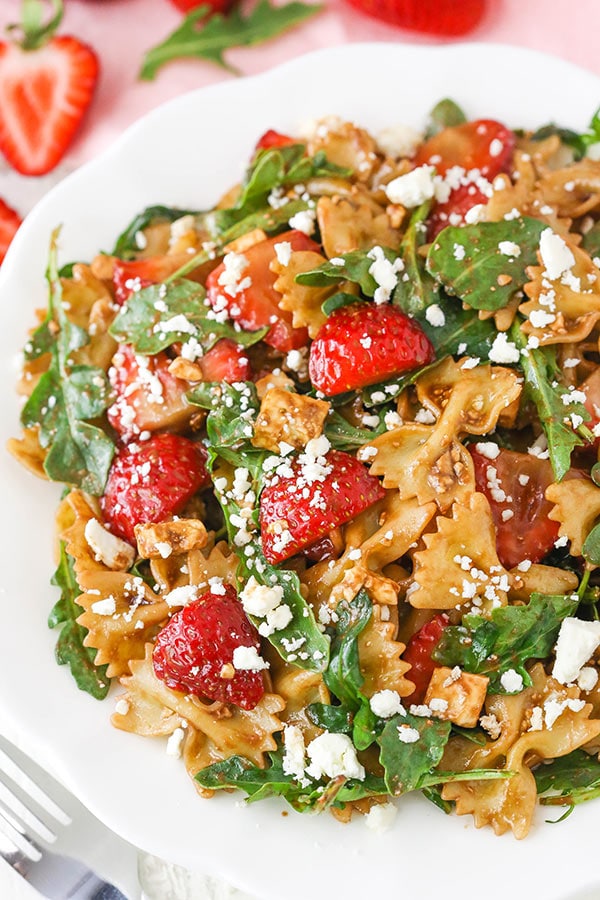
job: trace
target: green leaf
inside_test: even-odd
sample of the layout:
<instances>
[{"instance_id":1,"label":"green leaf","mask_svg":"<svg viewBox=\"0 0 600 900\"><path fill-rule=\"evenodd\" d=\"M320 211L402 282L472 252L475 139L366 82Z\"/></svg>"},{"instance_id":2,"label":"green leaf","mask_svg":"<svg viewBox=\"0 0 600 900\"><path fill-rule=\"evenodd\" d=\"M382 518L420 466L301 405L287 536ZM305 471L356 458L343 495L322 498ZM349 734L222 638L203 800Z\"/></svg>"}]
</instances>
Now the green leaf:
<instances>
[{"instance_id":1,"label":"green leaf","mask_svg":"<svg viewBox=\"0 0 600 900\"><path fill-rule=\"evenodd\" d=\"M586 561L596 566L600 566L600 524L597 524L588 534L584 542L582 549L582 553Z\"/></svg>"},{"instance_id":2,"label":"green leaf","mask_svg":"<svg viewBox=\"0 0 600 900\"><path fill-rule=\"evenodd\" d=\"M109 691L110 681L106 676L106 666L98 667L94 662L97 651L82 644L88 631L75 620L84 612L75 600L81 592L76 580L72 559L66 552L64 543L61 541L59 565L52 579L52 583L61 589L61 595L48 617L48 624L51 629L62 625L57 641L56 658L59 665L67 664L78 687L98 699L103 699Z\"/></svg>"},{"instance_id":3,"label":"green leaf","mask_svg":"<svg viewBox=\"0 0 600 900\"><path fill-rule=\"evenodd\" d=\"M545 765L540 765L534 772L538 794L545 794L551 790L551 795L542 797L541 803L545 805L577 805L600 795L600 762L596 756L590 755L583 750L578 749Z\"/></svg>"},{"instance_id":4,"label":"green leaf","mask_svg":"<svg viewBox=\"0 0 600 900\"><path fill-rule=\"evenodd\" d=\"M422 328L434 346L438 360L447 355L459 356L468 355L486 360L497 333L493 320L480 320L477 311L470 309L463 309L459 301L440 292L437 302L444 315L444 325L433 327L422 313L416 316Z\"/></svg>"},{"instance_id":5,"label":"green leaf","mask_svg":"<svg viewBox=\"0 0 600 900\"><path fill-rule=\"evenodd\" d=\"M524 217L511 221L487 222L459 227L449 226L440 233L431 246L427 259L427 270L452 295L457 296L473 309L495 311L506 306L516 291L521 289L528 279L525 268L537 263L537 252L541 233L547 228L546 224L536 219ZM500 247L505 242L520 246L520 253L515 256L501 252Z\"/></svg>"},{"instance_id":6,"label":"green leaf","mask_svg":"<svg viewBox=\"0 0 600 900\"><path fill-rule=\"evenodd\" d=\"M396 796L421 788L432 771L440 762L451 731L450 723L430 718L418 717L407 713L403 715L398 715L389 720L378 739L381 749L380 760L385 772L385 782L390 793ZM407 744L401 740L399 730L408 727L418 732L419 739Z\"/></svg>"},{"instance_id":7,"label":"green leaf","mask_svg":"<svg viewBox=\"0 0 600 900\"><path fill-rule=\"evenodd\" d=\"M239 382L234 385L218 382L206 382L187 392L186 397L189 403L211 410L207 422L207 431L210 444L218 454L223 455L225 449L237 449L245 446L251 458L258 459L264 457L265 453L255 448L249 443L253 433L252 425L260 406L255 385L251 382ZM242 461L223 456L234 464L242 465Z\"/></svg>"},{"instance_id":8,"label":"green leaf","mask_svg":"<svg viewBox=\"0 0 600 900\"><path fill-rule=\"evenodd\" d=\"M324 730L335 733L342 733L351 735L353 714L347 707L343 705L335 706L323 703L313 703L308 706L306 710L309 720L318 727Z\"/></svg>"},{"instance_id":9,"label":"green leaf","mask_svg":"<svg viewBox=\"0 0 600 900\"><path fill-rule=\"evenodd\" d=\"M197 211L179 209L158 205L154 205L146 208L138 214L119 236L112 251L113 255L125 260L134 258L141 248L137 242L137 234L150 226L161 223L171 223L186 215L197 215Z\"/></svg>"},{"instance_id":10,"label":"green leaf","mask_svg":"<svg viewBox=\"0 0 600 900\"><path fill-rule=\"evenodd\" d=\"M385 424L381 417L379 424L376 428L361 428L350 424L340 413L334 411L329 413L324 426L324 433L330 442L331 446L336 450L351 451L355 450L372 440L386 431Z\"/></svg>"},{"instance_id":11,"label":"green leaf","mask_svg":"<svg viewBox=\"0 0 600 900\"><path fill-rule=\"evenodd\" d=\"M581 427L574 429L568 416L572 414L579 416L585 423L592 417L581 403L565 403L562 397L568 397L569 391L561 381L561 373L557 363L555 350L551 347L532 349L526 349L526 338L517 319L510 330L511 339L522 352L520 362L525 379L525 391L530 400L534 403L547 440L550 459L555 479L560 482L570 468L572 453L575 447L585 445L590 431Z\"/></svg>"},{"instance_id":12,"label":"green leaf","mask_svg":"<svg viewBox=\"0 0 600 900\"><path fill-rule=\"evenodd\" d=\"M110 328L110 332L118 341L130 343L136 352L144 354L155 354L177 342L185 342L192 338L198 341L206 352L221 338L226 338L246 347L253 345L264 337L269 328L264 328L254 332L247 332L239 330L229 323L221 323L210 317L212 311L204 303L205 289L195 282L183 280L177 283L152 285L133 293L121 308Z\"/></svg>"},{"instance_id":13,"label":"green leaf","mask_svg":"<svg viewBox=\"0 0 600 900\"><path fill-rule=\"evenodd\" d=\"M433 369L442 361L439 358L432 363L414 370L401 377L364 388L360 393L361 401L368 408L385 406L391 401L395 400L405 389L415 383L418 378L423 374Z\"/></svg>"},{"instance_id":14,"label":"green leaf","mask_svg":"<svg viewBox=\"0 0 600 900\"><path fill-rule=\"evenodd\" d=\"M70 354L89 343L88 333L68 320L62 301L62 287L57 270L56 250L57 232L52 235L47 276L50 288L47 322L52 322L53 343L50 348L51 360L48 370L41 377L22 410L21 421L25 428L37 426L40 445L49 450L43 464L49 479L74 485L91 494L98 495L102 493L114 452L114 444L102 429L85 420L99 418L110 403L110 386L105 373L100 367L73 365ZM38 352L47 338L40 336L34 352Z\"/></svg>"},{"instance_id":15,"label":"green leaf","mask_svg":"<svg viewBox=\"0 0 600 900\"><path fill-rule=\"evenodd\" d=\"M296 276L296 283L308 286L331 286L334 282L348 281L358 284L363 295L372 298L379 286L369 271L375 261L374 257L369 255L372 251L355 250L338 257L343 264L335 264L329 260L317 268L302 273ZM392 263L399 259L398 252L390 248L380 248L386 260Z\"/></svg>"},{"instance_id":16,"label":"green leaf","mask_svg":"<svg viewBox=\"0 0 600 900\"><path fill-rule=\"evenodd\" d=\"M161 66L174 59L193 58L209 61L235 72L222 56L228 49L259 44L277 36L313 16L323 8L319 5L307 5L301 2L291 2L281 6L272 5L268 0L260 0L246 16L237 6L226 17L218 13L209 16L211 9L209 5L200 6L189 13L178 28L163 42L146 52L140 73L141 79L152 80Z\"/></svg>"},{"instance_id":17,"label":"green leaf","mask_svg":"<svg viewBox=\"0 0 600 900\"><path fill-rule=\"evenodd\" d=\"M600 107L593 115L587 130L582 133L578 133L571 130L560 127L552 123L537 130L532 137L533 140L538 141L543 140L554 135L558 135L562 143L570 147L574 152L575 159L581 159L586 153L589 147L596 143L600 142Z\"/></svg>"},{"instance_id":18,"label":"green leaf","mask_svg":"<svg viewBox=\"0 0 600 900\"><path fill-rule=\"evenodd\" d=\"M425 223L431 208L431 201L423 204L413 212L407 229L402 239L400 250L400 254L404 264L404 271L399 277L398 283L393 294L393 303L398 306L406 313L412 316L424 312L429 305L439 302L439 287L426 270L424 258L419 254L419 249L426 241L427 231Z\"/></svg>"},{"instance_id":19,"label":"green leaf","mask_svg":"<svg viewBox=\"0 0 600 900\"><path fill-rule=\"evenodd\" d=\"M589 231L587 231L582 240L582 247L592 258L600 256L600 222L596 222Z\"/></svg>"},{"instance_id":20,"label":"green leaf","mask_svg":"<svg viewBox=\"0 0 600 900\"><path fill-rule=\"evenodd\" d=\"M326 316L330 316L335 310L361 301L361 298L357 295L344 292L339 292L325 299L321 307L322 311Z\"/></svg>"},{"instance_id":21,"label":"green leaf","mask_svg":"<svg viewBox=\"0 0 600 900\"><path fill-rule=\"evenodd\" d=\"M445 628L432 656L437 662L452 667L457 665L469 672L490 677L489 693L506 693L500 682L501 675L511 668L522 676L525 685L532 684L525 665L532 659L545 659L551 652L556 642L562 621L576 611L579 599L561 595L546 595L533 593L527 606L509 606L493 610L489 620L477 615L465 615L461 625Z\"/></svg>"},{"instance_id":22,"label":"green leaf","mask_svg":"<svg viewBox=\"0 0 600 900\"><path fill-rule=\"evenodd\" d=\"M462 109L456 102L449 98L444 98L435 105L429 114L427 121L425 133L425 138L430 138L446 128L462 124L467 121L465 114Z\"/></svg>"},{"instance_id":23,"label":"green leaf","mask_svg":"<svg viewBox=\"0 0 600 900\"><path fill-rule=\"evenodd\" d=\"M323 676L326 686L345 708L353 713L352 728L352 740L358 750L363 750L372 744L378 734L377 718L371 709L368 698L361 692L364 679L360 669L358 638L372 617L372 604L367 592L362 589L350 603L341 602L336 609L338 617L331 646L331 653L329 666Z\"/></svg>"},{"instance_id":24,"label":"green leaf","mask_svg":"<svg viewBox=\"0 0 600 900\"><path fill-rule=\"evenodd\" d=\"M450 814L453 810L455 805L453 801L447 801L442 798L441 789L439 786L432 786L421 789L421 792L426 798L445 813Z\"/></svg>"}]
</instances>

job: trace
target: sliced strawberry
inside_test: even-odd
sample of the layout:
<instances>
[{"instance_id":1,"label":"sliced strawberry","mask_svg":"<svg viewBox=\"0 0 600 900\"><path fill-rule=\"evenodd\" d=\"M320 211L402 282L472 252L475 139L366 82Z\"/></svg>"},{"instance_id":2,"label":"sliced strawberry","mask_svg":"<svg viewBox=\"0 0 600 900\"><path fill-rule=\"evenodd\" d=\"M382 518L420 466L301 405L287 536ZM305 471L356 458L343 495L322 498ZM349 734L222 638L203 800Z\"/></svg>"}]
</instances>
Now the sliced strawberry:
<instances>
[{"instance_id":1,"label":"sliced strawberry","mask_svg":"<svg viewBox=\"0 0 600 900\"><path fill-rule=\"evenodd\" d=\"M271 327L264 339L267 344L283 352L303 346L309 341L306 328L293 328L292 323L292 313L279 307L281 296L273 287L277 276L270 269L270 265L276 257L275 244L289 242L293 251L308 250L319 252L321 248L301 231L293 230L257 243L241 254L230 254L209 275L206 282L208 300L215 310L224 311L245 330L254 331L266 326Z\"/></svg>"},{"instance_id":2,"label":"sliced strawberry","mask_svg":"<svg viewBox=\"0 0 600 900\"><path fill-rule=\"evenodd\" d=\"M228 339L221 339L200 360L201 369L205 380L209 382L225 382L230 384L247 380L251 377L251 368L249 359L245 352L243 347Z\"/></svg>"},{"instance_id":3,"label":"sliced strawberry","mask_svg":"<svg viewBox=\"0 0 600 900\"><path fill-rule=\"evenodd\" d=\"M262 548L268 561L275 564L293 556L306 547L314 544L338 526L347 522L383 497L385 493L378 479L371 475L363 464L349 454L341 451L331 450L323 456L310 453L310 441L306 452L291 464L292 474L277 477L263 490L260 500L260 519Z\"/></svg>"},{"instance_id":4,"label":"sliced strawberry","mask_svg":"<svg viewBox=\"0 0 600 900\"><path fill-rule=\"evenodd\" d=\"M429 164L434 165L438 174L444 174L451 168L457 166L467 171L477 169L486 178L491 179L501 172L508 170L512 161L516 140L514 132L498 121L489 119L481 119L446 128L427 140L418 148L415 158L415 165Z\"/></svg>"},{"instance_id":5,"label":"sliced strawberry","mask_svg":"<svg viewBox=\"0 0 600 900\"><path fill-rule=\"evenodd\" d=\"M131 261L115 260L112 279L116 303L121 305L135 292L151 285L161 283L181 266L181 261L179 257L160 256Z\"/></svg>"},{"instance_id":6,"label":"sliced strawberry","mask_svg":"<svg viewBox=\"0 0 600 900\"><path fill-rule=\"evenodd\" d=\"M42 175L53 169L63 157L78 129L92 99L99 71L98 57L90 47L72 36L53 36L62 18L63 3L54 3L55 15L45 26L41 21L42 5L29 0L23 0L22 42L0 42L0 150L13 168L25 175Z\"/></svg>"},{"instance_id":7,"label":"sliced strawberry","mask_svg":"<svg viewBox=\"0 0 600 900\"><path fill-rule=\"evenodd\" d=\"M449 225L459 226L466 223L468 212L475 207L487 204L489 198L475 184L462 185L451 191L449 198L446 202L436 204L428 222L427 237L428 241L433 241L440 231Z\"/></svg>"},{"instance_id":8,"label":"sliced strawberry","mask_svg":"<svg viewBox=\"0 0 600 900\"><path fill-rule=\"evenodd\" d=\"M192 411L185 399L185 394L189 389L189 383L176 378L168 370L171 361L164 352L151 356L137 355L131 345L125 344L119 347L108 373L111 385L116 393L116 399L108 409L107 414L110 423L124 438L131 438L145 431L180 427L189 421Z\"/></svg>"},{"instance_id":9,"label":"sliced strawberry","mask_svg":"<svg viewBox=\"0 0 600 900\"><path fill-rule=\"evenodd\" d=\"M315 388L329 396L375 384L432 361L435 355L432 345L417 322L407 316L396 307L389 305L376 305L372 303L355 303L336 310L321 328L311 346L309 360L309 374Z\"/></svg>"},{"instance_id":10,"label":"sliced strawberry","mask_svg":"<svg viewBox=\"0 0 600 900\"><path fill-rule=\"evenodd\" d=\"M452 37L465 34L475 28L483 16L487 0L463 0L459 3L455 0L350 0L351 4L363 12L399 27L435 35Z\"/></svg>"},{"instance_id":11,"label":"sliced strawberry","mask_svg":"<svg viewBox=\"0 0 600 900\"><path fill-rule=\"evenodd\" d=\"M411 637L402 656L403 661L409 663L411 667L407 674L407 678L415 684L415 689L408 699L417 704L423 701L433 672L436 667L436 663L432 658L432 653L449 621L448 617L444 612L435 616Z\"/></svg>"},{"instance_id":12,"label":"sliced strawberry","mask_svg":"<svg viewBox=\"0 0 600 900\"><path fill-rule=\"evenodd\" d=\"M154 523L165 521L178 513L198 490L210 483L210 477L205 466L207 455L202 446L178 435L159 434L138 445L132 444L121 449L113 461L108 477L104 495L100 501L102 510L114 533L135 545L135 524Z\"/></svg>"},{"instance_id":13,"label":"sliced strawberry","mask_svg":"<svg viewBox=\"0 0 600 900\"><path fill-rule=\"evenodd\" d=\"M8 248L22 221L17 212L6 204L1 198L0 200L0 264L3 262Z\"/></svg>"},{"instance_id":14,"label":"sliced strawberry","mask_svg":"<svg viewBox=\"0 0 600 900\"><path fill-rule=\"evenodd\" d=\"M546 488L555 480L550 462L529 454L499 448L498 455L491 459L478 451L476 445L470 445L469 450L473 459L477 490L485 494L489 502L496 531L497 554L502 564L507 568L513 568L525 559L537 564L551 550L558 535L560 524L548 518L553 504L545 498Z\"/></svg>"},{"instance_id":15,"label":"sliced strawberry","mask_svg":"<svg viewBox=\"0 0 600 900\"><path fill-rule=\"evenodd\" d=\"M227 13L235 4L236 0L171 0L173 5L182 12L186 14L199 7L209 5L211 13Z\"/></svg>"},{"instance_id":16,"label":"sliced strawberry","mask_svg":"<svg viewBox=\"0 0 600 900\"><path fill-rule=\"evenodd\" d=\"M259 634L247 617L232 587L224 584L221 588L213 588L172 616L168 623L158 634L153 652L153 664L155 675L171 689L217 701L232 703L246 710L253 709L260 701L265 692L261 671L234 667L236 648L243 647L260 652Z\"/></svg>"},{"instance_id":17,"label":"sliced strawberry","mask_svg":"<svg viewBox=\"0 0 600 900\"><path fill-rule=\"evenodd\" d=\"M256 144L255 150L268 149L292 145L299 142L297 140L286 135L278 132L272 129L269 129L260 137Z\"/></svg>"}]
</instances>

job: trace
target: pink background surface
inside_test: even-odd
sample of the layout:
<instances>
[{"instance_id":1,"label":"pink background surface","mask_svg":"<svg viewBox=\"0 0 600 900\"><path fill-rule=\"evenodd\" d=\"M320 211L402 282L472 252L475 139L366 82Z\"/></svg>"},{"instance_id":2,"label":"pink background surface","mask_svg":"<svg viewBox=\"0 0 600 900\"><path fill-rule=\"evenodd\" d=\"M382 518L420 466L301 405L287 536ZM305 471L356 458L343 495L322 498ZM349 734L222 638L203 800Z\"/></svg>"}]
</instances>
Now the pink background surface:
<instances>
[{"instance_id":1,"label":"pink background surface","mask_svg":"<svg viewBox=\"0 0 600 900\"><path fill-rule=\"evenodd\" d=\"M170 63L160 70L154 82L143 82L136 78L144 52L164 39L180 23L181 15L168 0L65 0L66 10L61 32L74 34L94 46L100 59L102 70L96 96L78 136L57 172L45 179L25 179L8 172L0 157L0 195L23 212L59 177L109 146L121 132L141 115L163 102L185 91L235 77L211 63L194 60ZM554 54L600 74L597 36L600 30L600 0L488 0L488 13L478 28L469 34L467 40L515 44ZM228 60L245 74L257 73L310 50L355 41L433 42L417 33L386 25L355 11L342 0L324 0L326 9L314 19L265 45L229 51ZM402 97L404 86L400 85L373 101L388 103L395 119L401 121ZM19 18L20 0L2 0L0 7L0 29ZM207 138L212 140L217 124L207 122ZM485 74L483 70L474 74L485 88ZM590 107L600 103L600 98L590 98ZM526 72L524 78L535 78L535 72ZM335 97L331 97L331 109L335 112Z\"/></svg>"}]
</instances>

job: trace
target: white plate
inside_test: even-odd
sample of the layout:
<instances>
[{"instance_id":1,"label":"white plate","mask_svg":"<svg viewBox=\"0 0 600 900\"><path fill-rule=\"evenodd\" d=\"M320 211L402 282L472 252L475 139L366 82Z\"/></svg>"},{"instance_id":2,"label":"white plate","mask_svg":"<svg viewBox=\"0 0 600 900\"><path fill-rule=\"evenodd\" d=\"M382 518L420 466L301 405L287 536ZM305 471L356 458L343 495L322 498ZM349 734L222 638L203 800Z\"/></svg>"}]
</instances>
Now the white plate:
<instances>
[{"instance_id":1,"label":"white plate","mask_svg":"<svg viewBox=\"0 0 600 900\"><path fill-rule=\"evenodd\" d=\"M59 489L34 479L5 454L0 459L3 507L0 528L1 578L0 727L59 776L99 818L133 843L174 862L216 874L268 900L300 900L338 896L344 900L375 895L458 898L473 888L489 899L543 894L545 900L561 900L597 883L597 826L600 803L585 804L561 825L539 825L524 843L475 829L469 817L446 817L420 797L405 797L394 828L383 835L372 834L360 819L345 827L328 817L301 817L275 801L244 807L231 795L204 801L197 796L182 764L165 755L165 743L125 734L110 727L111 700L101 704L75 689L67 670L53 664L54 637L44 622L56 595L48 580L52 572L52 517ZM334 112L375 130L394 123L422 124L427 110L444 95L457 99L472 118L494 116L513 126L537 126L552 120L574 128L584 129L600 100L600 79L569 64L536 53L504 46L471 44L441 47L375 44L352 45L311 54L257 78L228 82L178 98L142 119L110 151L61 182L32 212L13 244L0 276L1 319L0 354L4 392L0 400L2 443L18 430L19 405L13 391L16 355L33 320L32 309L46 304L43 278L50 230L62 222L61 260L88 259L100 248L110 249L118 232L146 205L160 203L200 208L209 206L241 173L256 138L269 127L295 132L301 122Z\"/></svg>"}]
</instances>

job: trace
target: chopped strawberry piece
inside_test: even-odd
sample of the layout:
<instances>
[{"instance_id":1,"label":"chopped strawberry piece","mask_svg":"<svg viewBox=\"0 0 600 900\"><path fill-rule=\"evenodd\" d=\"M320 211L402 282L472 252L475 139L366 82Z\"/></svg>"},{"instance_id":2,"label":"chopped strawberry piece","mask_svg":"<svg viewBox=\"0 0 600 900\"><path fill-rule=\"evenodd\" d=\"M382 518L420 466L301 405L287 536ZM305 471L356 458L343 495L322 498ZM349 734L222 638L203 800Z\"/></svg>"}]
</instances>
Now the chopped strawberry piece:
<instances>
[{"instance_id":1,"label":"chopped strawberry piece","mask_svg":"<svg viewBox=\"0 0 600 900\"><path fill-rule=\"evenodd\" d=\"M7 205L4 201L0 199L0 265L4 259L9 246L21 223L21 219L17 212Z\"/></svg>"},{"instance_id":2,"label":"chopped strawberry piece","mask_svg":"<svg viewBox=\"0 0 600 900\"><path fill-rule=\"evenodd\" d=\"M270 265L276 258L275 244L289 242L293 251L308 250L319 252L321 247L299 230L293 230L257 243L241 254L228 254L223 262L210 273L206 282L208 300L216 311L224 311L246 331L254 331L266 326L271 326L264 339L267 344L283 352L304 346L309 340L306 328L293 328L292 323L292 313L279 307L281 296L273 287L277 276L270 269Z\"/></svg>"},{"instance_id":3,"label":"chopped strawberry piece","mask_svg":"<svg viewBox=\"0 0 600 900\"><path fill-rule=\"evenodd\" d=\"M262 492L260 500L260 519L262 548L268 561L275 564L291 557L322 538L338 526L347 522L383 497L385 493L378 479L371 475L363 464L349 454L341 451L331 450L324 455L310 453L311 441L306 452L291 464L292 474L288 476L277 476Z\"/></svg>"},{"instance_id":4,"label":"chopped strawberry piece","mask_svg":"<svg viewBox=\"0 0 600 900\"><path fill-rule=\"evenodd\" d=\"M396 26L429 34L452 37L463 35L474 29L482 18L486 5L486 0L463 0L459 3L455 0L350 0L351 4L363 12Z\"/></svg>"},{"instance_id":5,"label":"chopped strawberry piece","mask_svg":"<svg viewBox=\"0 0 600 900\"><path fill-rule=\"evenodd\" d=\"M247 380L251 377L251 365L243 347L228 339L221 339L200 360L201 369L205 380L209 382L225 382L230 384Z\"/></svg>"},{"instance_id":6,"label":"chopped strawberry piece","mask_svg":"<svg viewBox=\"0 0 600 900\"><path fill-rule=\"evenodd\" d=\"M463 185L451 191L448 201L436 204L428 220L427 239L432 242L442 230L449 225L458 226L465 224L467 220L467 213L472 209L480 205L486 205L489 198L474 184L469 185Z\"/></svg>"},{"instance_id":7,"label":"chopped strawberry piece","mask_svg":"<svg viewBox=\"0 0 600 900\"><path fill-rule=\"evenodd\" d=\"M261 650L259 636L254 626L248 619L234 589L227 584L218 589L213 588L175 614L158 634L153 652L153 664L155 675L171 689L216 701L232 703L246 710L253 709L260 701L265 692L261 671L234 668L235 650L240 647L249 648L257 653Z\"/></svg>"},{"instance_id":8,"label":"chopped strawberry piece","mask_svg":"<svg viewBox=\"0 0 600 900\"><path fill-rule=\"evenodd\" d=\"M131 261L115 260L113 272L113 287L117 304L121 305L135 292L152 285L161 283L180 266L180 261L177 257L160 256Z\"/></svg>"},{"instance_id":9,"label":"chopped strawberry piece","mask_svg":"<svg viewBox=\"0 0 600 900\"><path fill-rule=\"evenodd\" d=\"M433 672L436 667L436 663L432 658L432 653L449 621L448 617L444 612L436 616L411 637L402 656L403 661L409 663L411 667L407 674L407 678L415 684L414 692L408 697L413 703L421 703L426 693Z\"/></svg>"},{"instance_id":10,"label":"chopped strawberry piece","mask_svg":"<svg viewBox=\"0 0 600 900\"><path fill-rule=\"evenodd\" d=\"M526 559L533 563L540 562L552 548L559 532L559 523L547 518L553 505L545 496L546 489L555 480L550 462L529 454L500 448L497 455L490 458L477 450L477 445L470 445L469 449L474 463L476 488L488 498L496 531L496 543L499 560L507 568L513 568Z\"/></svg>"},{"instance_id":11,"label":"chopped strawberry piece","mask_svg":"<svg viewBox=\"0 0 600 900\"><path fill-rule=\"evenodd\" d=\"M207 454L202 446L178 435L161 434L153 436L144 443L125 446L117 453L110 469L104 494L100 502L102 510L114 533L135 545L135 524L154 523L165 521L179 512L197 491L211 482L205 464Z\"/></svg>"},{"instance_id":12,"label":"chopped strawberry piece","mask_svg":"<svg viewBox=\"0 0 600 900\"><path fill-rule=\"evenodd\" d=\"M432 345L418 323L393 306L368 303L355 303L336 310L321 328L311 346L309 361L309 374L314 387L329 396L375 384L432 361L435 356Z\"/></svg>"},{"instance_id":13,"label":"chopped strawberry piece","mask_svg":"<svg viewBox=\"0 0 600 900\"><path fill-rule=\"evenodd\" d=\"M145 431L180 427L189 421L192 411L185 398L185 394L189 389L189 383L175 377L168 370L171 361L164 351L152 356L137 355L130 344L119 345L108 373L111 385L116 393L116 398L107 411L107 417L113 428L126 438L134 437Z\"/></svg>"},{"instance_id":14,"label":"chopped strawberry piece","mask_svg":"<svg viewBox=\"0 0 600 900\"><path fill-rule=\"evenodd\" d=\"M59 36L34 49L26 49L14 43L0 42L0 150L10 165L24 175L42 175L52 170L63 157L74 137L93 96L99 70L98 58L90 47L71 36Z\"/></svg>"},{"instance_id":15,"label":"chopped strawberry piece","mask_svg":"<svg viewBox=\"0 0 600 900\"><path fill-rule=\"evenodd\" d=\"M255 148L256 150L277 148L277 147L288 146L297 143L295 139L271 129L265 132L259 139Z\"/></svg>"},{"instance_id":16,"label":"chopped strawberry piece","mask_svg":"<svg viewBox=\"0 0 600 900\"><path fill-rule=\"evenodd\" d=\"M597 429L600 424L600 369L596 369L578 388L587 396L584 405L591 417L590 421L585 423L590 430ZM600 446L600 434L596 438L594 445L596 447Z\"/></svg>"}]
</instances>

